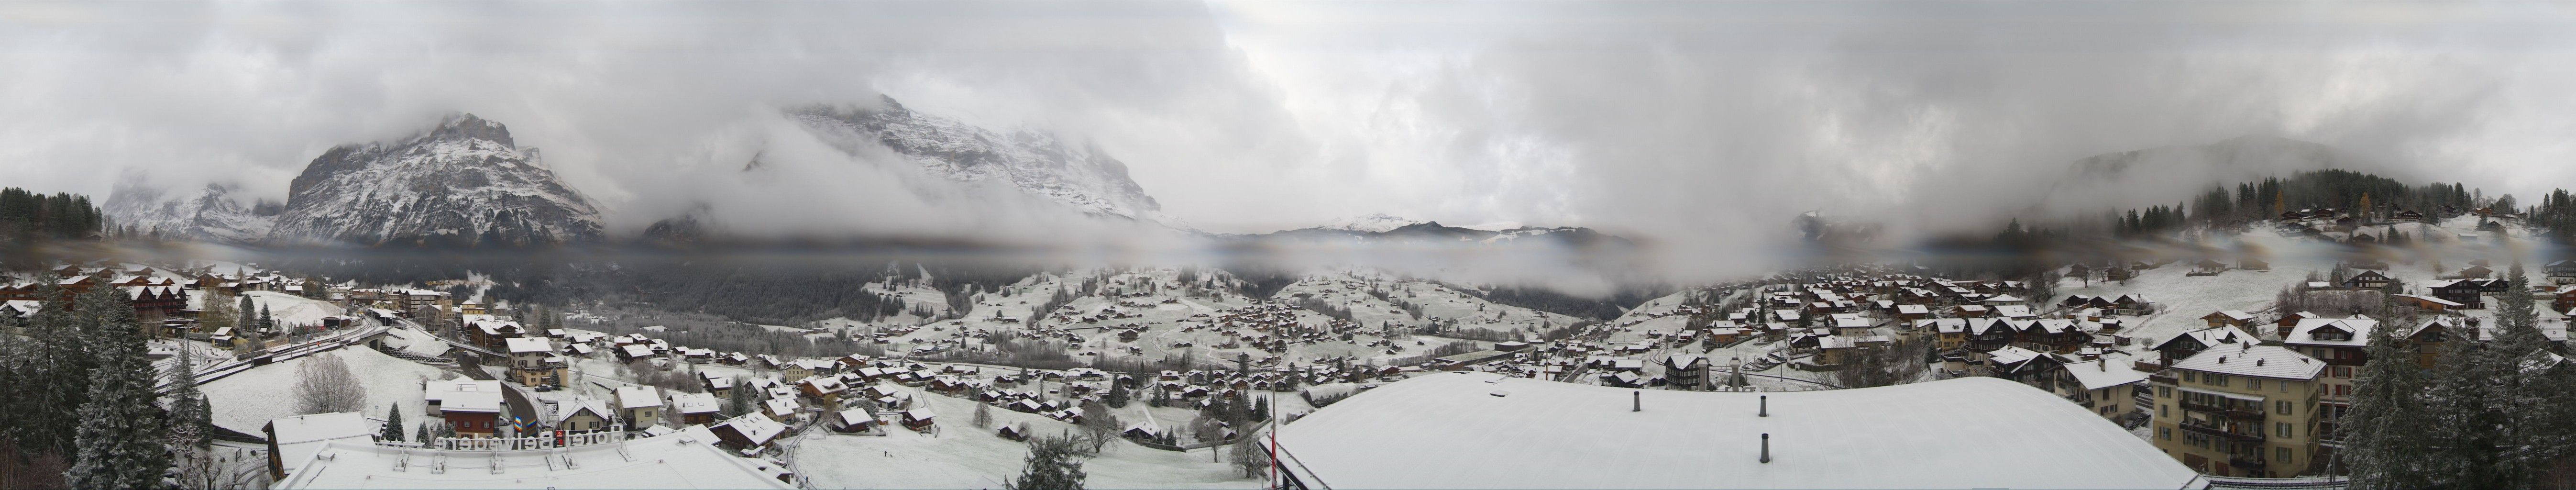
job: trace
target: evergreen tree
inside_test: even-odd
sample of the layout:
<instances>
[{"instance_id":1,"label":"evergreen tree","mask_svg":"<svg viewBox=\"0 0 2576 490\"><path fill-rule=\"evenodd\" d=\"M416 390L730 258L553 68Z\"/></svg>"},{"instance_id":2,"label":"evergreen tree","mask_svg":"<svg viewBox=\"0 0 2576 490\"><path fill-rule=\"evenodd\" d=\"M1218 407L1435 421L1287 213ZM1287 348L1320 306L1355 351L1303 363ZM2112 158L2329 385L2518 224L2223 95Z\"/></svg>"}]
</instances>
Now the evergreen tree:
<instances>
[{"instance_id":1,"label":"evergreen tree","mask_svg":"<svg viewBox=\"0 0 2576 490\"><path fill-rule=\"evenodd\" d=\"M268 306L262 305L259 310L259 316L257 323L258 329L265 334L274 332L276 327L276 323Z\"/></svg>"},{"instance_id":2,"label":"evergreen tree","mask_svg":"<svg viewBox=\"0 0 2576 490\"><path fill-rule=\"evenodd\" d=\"M255 312L262 310L257 309L248 294L243 294L238 297L236 308L239 317L235 322L235 328L247 330L258 325Z\"/></svg>"},{"instance_id":3,"label":"evergreen tree","mask_svg":"<svg viewBox=\"0 0 2576 490\"><path fill-rule=\"evenodd\" d=\"M2429 421L2424 400L2424 375L2411 352L2399 349L2397 345L2402 339L2391 335L2373 334L2367 346L2368 360L2354 380L2354 395L2350 411L2335 427L2346 446L2336 453L2335 464L2350 476L2350 488L2428 488L2435 477L2414 454L2428 447L2426 430Z\"/></svg>"},{"instance_id":4,"label":"evergreen tree","mask_svg":"<svg viewBox=\"0 0 2576 490\"><path fill-rule=\"evenodd\" d=\"M389 408L387 419L379 437L380 440L388 442L403 442L405 434L402 413L398 405Z\"/></svg>"},{"instance_id":5,"label":"evergreen tree","mask_svg":"<svg viewBox=\"0 0 2576 490\"><path fill-rule=\"evenodd\" d=\"M137 401L155 399L154 371L145 357L146 347L129 302L121 290L101 286L80 297L82 316L99 320L90 328L96 332L98 367L88 378L89 388L85 403L80 407L75 442L78 458L66 475L69 485L79 488L136 488L159 487L163 473L173 465L164 443L169 437L163 411L153 403Z\"/></svg>"},{"instance_id":6,"label":"evergreen tree","mask_svg":"<svg viewBox=\"0 0 2576 490\"><path fill-rule=\"evenodd\" d=\"M1074 458L1080 451L1079 442L1070 433L1057 436L1041 436L1028 441L1029 452L1025 459L1022 474L1008 481L1006 487L1017 490L1083 490L1086 477L1081 462Z\"/></svg>"},{"instance_id":7,"label":"evergreen tree","mask_svg":"<svg viewBox=\"0 0 2576 490\"><path fill-rule=\"evenodd\" d=\"M2497 439L2499 428L2505 423L2497 409L2495 380L2501 379L2499 366L2489 363L2481 353L2499 350L2493 347L2479 348L2477 331L2460 331L2443 342L2436 366L2431 374L2427 411L2430 416L2428 444L2415 458L2425 464L2426 474L2435 476L2434 486L2456 488L2506 488L2505 480L2495 473L2501 448Z\"/></svg>"},{"instance_id":8,"label":"evergreen tree","mask_svg":"<svg viewBox=\"0 0 2576 490\"><path fill-rule=\"evenodd\" d=\"M1128 403L1130 398L1128 389L1125 384L1113 381L1108 391L1103 397L1103 402L1108 406L1114 408L1124 408Z\"/></svg>"},{"instance_id":9,"label":"evergreen tree","mask_svg":"<svg viewBox=\"0 0 2576 490\"><path fill-rule=\"evenodd\" d=\"M63 291L57 286L60 277L48 273L39 278L37 296L42 301L38 310L26 324L33 341L27 347L26 371L27 389L19 426L15 427L17 441L34 452L61 455L67 460L77 456L73 452L73 429L78 421L72 417L86 400L88 391L84 382L98 361L90 354L73 313L72 303L65 301Z\"/></svg>"},{"instance_id":10,"label":"evergreen tree","mask_svg":"<svg viewBox=\"0 0 2576 490\"><path fill-rule=\"evenodd\" d=\"M195 380L194 356L182 355L171 371L170 384L178 388L168 409L171 414L170 432L173 445L202 449L210 447L213 428L211 421L211 406Z\"/></svg>"}]
</instances>

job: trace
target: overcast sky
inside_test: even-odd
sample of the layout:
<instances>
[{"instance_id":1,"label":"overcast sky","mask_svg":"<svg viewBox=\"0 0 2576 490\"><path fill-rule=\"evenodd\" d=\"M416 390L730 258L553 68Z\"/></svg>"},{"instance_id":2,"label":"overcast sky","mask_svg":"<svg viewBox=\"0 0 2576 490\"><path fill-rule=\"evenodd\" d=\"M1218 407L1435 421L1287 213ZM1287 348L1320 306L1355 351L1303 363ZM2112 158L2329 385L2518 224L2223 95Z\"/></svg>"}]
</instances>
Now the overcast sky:
<instances>
[{"instance_id":1,"label":"overcast sky","mask_svg":"<svg viewBox=\"0 0 2576 490\"><path fill-rule=\"evenodd\" d=\"M2084 155L2264 134L2315 141L2391 163L2390 172L2527 195L2576 178L2576 15L2568 4L1735 2L1221 3L40 3L0 2L0 184L103 195L124 175L171 187L230 180L257 197L283 199L287 180L328 146L401 137L454 110L508 123L520 144L544 148L548 163L609 210L612 226L639 227L691 200L721 200L694 185L739 141L756 136L784 105L897 97L915 108L1001 128L1027 125L1094 142L1121 160L1168 214L1210 231L1269 231L1374 211L1457 224L1509 222L1595 226L1691 247L1732 247L1782 228L1798 210L1884 218L1983 219Z\"/></svg>"}]
</instances>

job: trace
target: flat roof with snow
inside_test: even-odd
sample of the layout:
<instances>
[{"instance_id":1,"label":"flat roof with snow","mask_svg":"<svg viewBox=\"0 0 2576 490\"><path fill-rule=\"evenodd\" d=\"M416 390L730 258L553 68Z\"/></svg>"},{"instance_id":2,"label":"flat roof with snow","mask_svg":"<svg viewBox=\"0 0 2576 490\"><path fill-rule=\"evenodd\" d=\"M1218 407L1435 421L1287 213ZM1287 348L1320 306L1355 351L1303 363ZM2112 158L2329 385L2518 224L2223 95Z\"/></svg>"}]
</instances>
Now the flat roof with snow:
<instances>
[{"instance_id":1,"label":"flat roof with snow","mask_svg":"<svg viewBox=\"0 0 2576 490\"><path fill-rule=\"evenodd\" d=\"M1964 378L1878 388L1805 392L1737 393L1624 389L1467 373L1441 373L1391 383L1334 404L1279 429L1276 436L1293 473L1310 486L1340 488L2182 488L2197 474L2115 424L2045 391L1995 378ZM1771 463L1759 462L1765 433L1770 434ZM1643 411L1630 412L1632 392L1644 394ZM1763 395L1769 396L1769 417L1756 416Z\"/></svg>"},{"instance_id":2,"label":"flat roof with snow","mask_svg":"<svg viewBox=\"0 0 2576 490\"><path fill-rule=\"evenodd\" d=\"M288 465L302 468L273 488L286 489L321 488L465 488L488 489L591 488L793 488L775 477L782 472L760 460L735 457L714 445L719 439L704 427L693 427L673 433L615 443L540 450L508 451L445 451L384 446L365 441L335 441L309 456L287 460Z\"/></svg>"}]
</instances>

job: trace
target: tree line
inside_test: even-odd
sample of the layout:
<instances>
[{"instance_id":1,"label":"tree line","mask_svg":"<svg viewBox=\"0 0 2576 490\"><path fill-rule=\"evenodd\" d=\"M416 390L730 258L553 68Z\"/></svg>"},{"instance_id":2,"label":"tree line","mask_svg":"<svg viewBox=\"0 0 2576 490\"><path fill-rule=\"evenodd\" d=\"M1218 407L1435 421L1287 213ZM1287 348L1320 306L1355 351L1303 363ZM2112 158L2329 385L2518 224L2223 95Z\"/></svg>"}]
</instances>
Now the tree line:
<instances>
[{"instance_id":1,"label":"tree line","mask_svg":"<svg viewBox=\"0 0 2576 490\"><path fill-rule=\"evenodd\" d=\"M2354 379L2353 405L2334 432L2344 443L2329 469L2350 476L2350 488L2561 488L2576 484L2576 366L2567 365L2562 353L2537 327L2534 300L2521 264L2516 262L2507 278L2513 285L2500 297L2491 340L2479 341L2480 334L2465 329L2443 333L2438 358L2431 368L2422 368L2399 327L2378 329L2367 345L2368 360Z\"/></svg>"},{"instance_id":2,"label":"tree line","mask_svg":"<svg viewBox=\"0 0 2576 490\"><path fill-rule=\"evenodd\" d=\"M25 479L8 483L12 486L88 488L160 488L175 459L201 458L212 453L210 413L189 375L190 361L184 355L169 378L178 388L164 408L156 386L166 377L146 357L146 341L129 300L116 288L94 288L65 302L50 273L40 280L41 309L27 318L8 318L0 336L0 394L0 430L0 452L14 457L0 462L15 469L61 469L61 480Z\"/></svg>"}]
</instances>

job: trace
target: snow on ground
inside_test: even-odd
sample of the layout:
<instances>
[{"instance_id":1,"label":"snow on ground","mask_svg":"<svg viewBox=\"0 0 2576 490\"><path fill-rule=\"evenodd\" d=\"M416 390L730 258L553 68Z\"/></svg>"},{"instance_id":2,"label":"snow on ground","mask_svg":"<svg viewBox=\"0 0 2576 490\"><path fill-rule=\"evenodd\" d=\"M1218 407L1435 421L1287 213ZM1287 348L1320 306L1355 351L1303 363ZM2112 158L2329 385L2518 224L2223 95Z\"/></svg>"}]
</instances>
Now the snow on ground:
<instances>
[{"instance_id":1,"label":"snow on ground","mask_svg":"<svg viewBox=\"0 0 2576 490\"><path fill-rule=\"evenodd\" d=\"M428 333L415 329L406 327L389 329L388 334L398 340L387 343L391 345L399 345L402 350L416 354L431 356L442 355L451 348L446 341Z\"/></svg>"},{"instance_id":2,"label":"snow on ground","mask_svg":"<svg viewBox=\"0 0 2576 490\"><path fill-rule=\"evenodd\" d=\"M976 402L912 389L925 408L936 414L942 427L935 436L898 429L883 437L815 433L805 436L796 453L798 470L819 488L1000 488L1023 467L1026 444L1001 438L969 424ZM1122 439L1110 445L1098 456L1084 461L1087 488L1255 488L1262 485L1262 480L1240 478L1241 472L1224 463L1210 463L1207 448L1186 453L1140 447ZM1034 434L1047 435L1078 430L1072 425L1041 416L998 409L992 411L996 425L1027 423Z\"/></svg>"},{"instance_id":3,"label":"snow on ground","mask_svg":"<svg viewBox=\"0 0 2576 490\"><path fill-rule=\"evenodd\" d=\"M256 316L256 308L267 307L271 315L279 325L320 325L325 317L343 315L345 309L328 301L310 299L285 293L266 291L248 291L243 294L253 300L254 304L252 313Z\"/></svg>"},{"instance_id":4,"label":"snow on ground","mask_svg":"<svg viewBox=\"0 0 2576 490\"><path fill-rule=\"evenodd\" d=\"M297 367L324 353L258 367L222 378L201 386L214 410L213 419L217 425L254 434L268 421L298 414L293 387L298 379ZM367 407L361 412L368 417L383 418L388 406L401 406L406 424L415 427L423 418L422 381L455 378L457 374L393 357L360 346L329 351L347 363L367 392Z\"/></svg>"}]
</instances>

